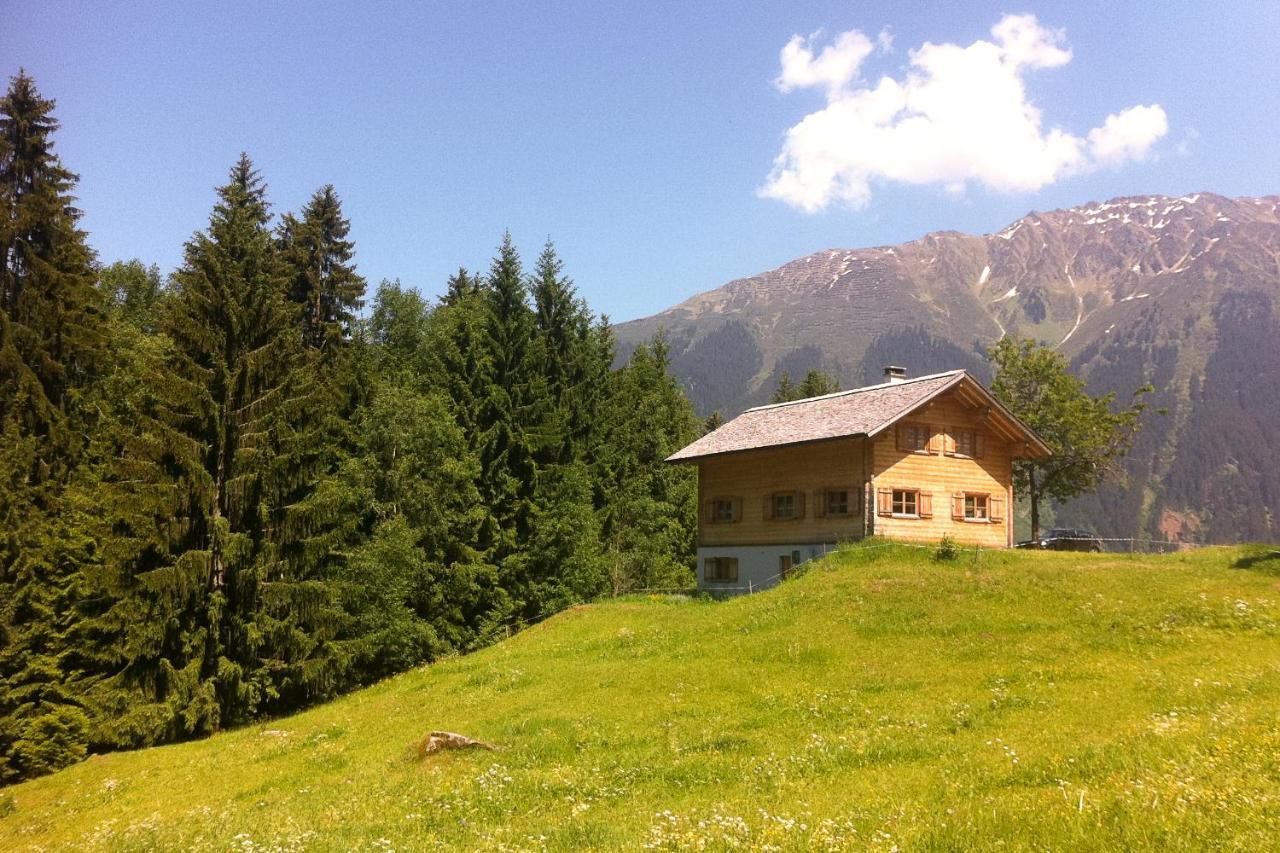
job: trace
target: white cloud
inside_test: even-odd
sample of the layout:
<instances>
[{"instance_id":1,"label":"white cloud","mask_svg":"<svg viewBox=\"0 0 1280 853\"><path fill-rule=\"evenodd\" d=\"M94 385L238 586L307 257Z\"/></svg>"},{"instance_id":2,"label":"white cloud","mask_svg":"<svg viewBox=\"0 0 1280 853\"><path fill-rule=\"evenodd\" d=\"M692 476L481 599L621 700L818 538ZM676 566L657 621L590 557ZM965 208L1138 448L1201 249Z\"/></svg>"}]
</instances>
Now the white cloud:
<instances>
[{"instance_id":1,"label":"white cloud","mask_svg":"<svg viewBox=\"0 0 1280 853\"><path fill-rule=\"evenodd\" d=\"M793 37L781 51L781 73L775 83L781 91L788 92L798 88L826 85L830 97L837 97L856 78L859 65L874 51L874 43L861 32L855 30L841 34L833 44L827 46L816 57L807 39L798 35Z\"/></svg>"},{"instance_id":2,"label":"white cloud","mask_svg":"<svg viewBox=\"0 0 1280 853\"><path fill-rule=\"evenodd\" d=\"M1102 127L1091 130L1089 134L1090 153L1096 163L1108 165L1118 165L1130 160L1142 160L1152 145L1168 131L1167 118L1162 108L1156 105L1132 107L1107 117Z\"/></svg>"},{"instance_id":3,"label":"white cloud","mask_svg":"<svg viewBox=\"0 0 1280 853\"><path fill-rule=\"evenodd\" d=\"M926 43L909 53L910 67L901 80L886 76L873 85L862 80L862 66L875 50L876 43L858 30L842 33L819 52L811 39L795 36L781 51L782 71L775 84L784 92L815 86L826 89L826 107L808 115L790 130L761 194L814 213L835 202L856 208L868 204L873 180L940 185L957 194L973 183L1008 192L1035 190L1068 175L1146 158L1153 144L1168 132L1167 119L1160 105L1130 107L1112 115L1083 138L1058 128L1044 129L1041 111L1029 101L1023 80L1026 70L1064 66L1072 57L1063 32L1041 26L1033 15L1006 15L991 29L993 41L979 40L968 46ZM889 44L880 38L882 52Z\"/></svg>"}]
</instances>

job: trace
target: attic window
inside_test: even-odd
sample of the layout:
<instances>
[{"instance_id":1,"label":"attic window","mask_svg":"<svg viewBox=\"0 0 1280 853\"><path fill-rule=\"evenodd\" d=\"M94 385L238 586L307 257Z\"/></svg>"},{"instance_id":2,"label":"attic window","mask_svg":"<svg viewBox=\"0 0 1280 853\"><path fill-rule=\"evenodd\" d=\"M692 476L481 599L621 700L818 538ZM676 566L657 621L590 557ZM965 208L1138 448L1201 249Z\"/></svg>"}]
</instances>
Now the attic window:
<instances>
[{"instance_id":1,"label":"attic window","mask_svg":"<svg viewBox=\"0 0 1280 853\"><path fill-rule=\"evenodd\" d=\"M952 428L954 455L978 458L983 457L983 447L984 443L982 434L972 429L958 429Z\"/></svg>"},{"instance_id":2,"label":"attic window","mask_svg":"<svg viewBox=\"0 0 1280 853\"><path fill-rule=\"evenodd\" d=\"M930 452L931 429L928 425L920 424L901 424L898 429L898 449L911 452L926 453Z\"/></svg>"}]
</instances>

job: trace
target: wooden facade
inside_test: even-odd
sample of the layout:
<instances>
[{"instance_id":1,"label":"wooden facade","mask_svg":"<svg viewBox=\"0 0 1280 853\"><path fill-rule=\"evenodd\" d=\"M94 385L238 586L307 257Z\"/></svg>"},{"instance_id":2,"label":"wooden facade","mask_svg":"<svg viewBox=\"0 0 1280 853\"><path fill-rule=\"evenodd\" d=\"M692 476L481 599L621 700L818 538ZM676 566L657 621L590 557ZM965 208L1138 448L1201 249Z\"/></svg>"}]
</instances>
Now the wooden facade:
<instances>
[{"instance_id":1,"label":"wooden facade","mask_svg":"<svg viewBox=\"0 0 1280 853\"><path fill-rule=\"evenodd\" d=\"M709 457L699 462L699 492L701 511L699 542L700 546L777 545L800 542L830 543L863 537L864 529L866 439L848 438ZM767 506L775 495L793 493L793 518L773 518ZM824 505L827 492L844 490L849 495L845 514L828 514ZM733 501L734 517L729 521L715 521L714 502L718 500Z\"/></svg>"},{"instance_id":2,"label":"wooden facade","mask_svg":"<svg viewBox=\"0 0 1280 853\"><path fill-rule=\"evenodd\" d=\"M875 501L872 529L876 534L899 540L937 541L948 535L961 544L1001 547L1012 546L1012 523L1008 512L1013 503L1011 443L990 430L979 412L947 394L925 405L873 440L870 489ZM917 491L918 507L914 517L893 513L893 491ZM986 519L965 519L965 498L986 497ZM912 449L906 439L912 427L923 428L929 437L923 449Z\"/></svg>"},{"instance_id":3,"label":"wooden facade","mask_svg":"<svg viewBox=\"0 0 1280 853\"><path fill-rule=\"evenodd\" d=\"M971 404L954 391L939 396L872 438L857 436L710 456L698 460L700 505L699 546L780 545L791 543L836 543L874 534L900 540L935 542L948 535L963 544L999 547L1012 545L1012 463L1015 441L992 428L984 408ZM790 518L771 517L771 502L783 494L793 494ZM914 492L917 500L913 512L894 512L893 492ZM827 511L830 492L847 492L845 511L836 515ZM731 511L716 514L717 502L728 502Z\"/></svg>"},{"instance_id":4,"label":"wooden facade","mask_svg":"<svg viewBox=\"0 0 1280 853\"><path fill-rule=\"evenodd\" d=\"M1046 458L1048 447L966 372L957 370L906 380L901 368L888 368L884 384L797 401L753 408L670 456L668 461L699 466L698 579L704 588L725 593L748 591L777 582L800 563L822 555L839 543L871 535L932 544L947 536L964 545L998 548L1012 546L1012 465L1015 458Z\"/></svg>"}]
</instances>

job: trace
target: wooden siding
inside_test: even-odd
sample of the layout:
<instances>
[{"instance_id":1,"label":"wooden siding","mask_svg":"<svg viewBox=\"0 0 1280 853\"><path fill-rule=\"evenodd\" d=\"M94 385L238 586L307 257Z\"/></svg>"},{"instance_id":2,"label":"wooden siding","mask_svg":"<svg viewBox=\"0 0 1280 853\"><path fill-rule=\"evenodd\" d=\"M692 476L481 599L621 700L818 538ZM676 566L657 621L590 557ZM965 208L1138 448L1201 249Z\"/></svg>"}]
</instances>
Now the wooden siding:
<instances>
[{"instance_id":1,"label":"wooden siding","mask_svg":"<svg viewBox=\"0 0 1280 853\"><path fill-rule=\"evenodd\" d=\"M989 431L983 431L977 413L947 394L900 421L907 424L926 424L934 429L933 452L927 454L899 449L896 425L875 438L872 444L873 497L879 489L912 489L932 493L932 518L881 517L871 506L874 533L896 539L936 542L948 534L961 544L1001 547L1010 546L1012 525L1011 449L1008 443ZM1004 519L999 522L976 522L953 519L952 496L958 492L985 494L1004 499ZM948 440L952 427L980 430L983 438L981 459L947 455L942 450L952 446Z\"/></svg>"},{"instance_id":2,"label":"wooden siding","mask_svg":"<svg viewBox=\"0 0 1280 853\"><path fill-rule=\"evenodd\" d=\"M802 543L831 543L863 536L864 440L857 438L842 439L707 457L699 462L699 545L707 547L734 545L768 545ZM795 491L803 496L803 516L795 519L773 520L766 518L765 499L774 492ZM848 489L852 505L848 516L816 517L817 495L823 489ZM709 524L706 507L709 501L716 499L740 499L737 522Z\"/></svg>"}]
</instances>

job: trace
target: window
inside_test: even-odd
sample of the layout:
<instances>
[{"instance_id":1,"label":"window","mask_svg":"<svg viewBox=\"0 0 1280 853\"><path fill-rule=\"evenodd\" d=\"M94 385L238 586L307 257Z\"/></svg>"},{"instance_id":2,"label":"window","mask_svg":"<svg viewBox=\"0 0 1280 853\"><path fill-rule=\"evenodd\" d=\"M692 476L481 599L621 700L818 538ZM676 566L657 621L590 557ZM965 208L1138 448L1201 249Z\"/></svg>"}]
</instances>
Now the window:
<instances>
[{"instance_id":1,"label":"window","mask_svg":"<svg viewBox=\"0 0 1280 853\"><path fill-rule=\"evenodd\" d=\"M952 518L959 521L1001 523L1004 519L1004 508L1005 500L1003 496L978 493L956 492L953 497Z\"/></svg>"},{"instance_id":2,"label":"window","mask_svg":"<svg viewBox=\"0 0 1280 853\"><path fill-rule=\"evenodd\" d=\"M911 452L926 453L930 452L931 429L928 425L918 424L901 424L898 429L898 449Z\"/></svg>"},{"instance_id":3,"label":"window","mask_svg":"<svg viewBox=\"0 0 1280 853\"><path fill-rule=\"evenodd\" d=\"M732 523L735 519L734 504L733 500L724 498L712 499L710 503L709 519L711 523L717 524L724 523Z\"/></svg>"},{"instance_id":4,"label":"window","mask_svg":"<svg viewBox=\"0 0 1280 853\"><path fill-rule=\"evenodd\" d=\"M762 513L765 520L785 521L805 518L805 492L791 490L770 493L764 496Z\"/></svg>"},{"instance_id":5,"label":"window","mask_svg":"<svg viewBox=\"0 0 1280 853\"><path fill-rule=\"evenodd\" d=\"M712 557L704 559L704 580L708 582L736 582L738 578L738 559L731 557Z\"/></svg>"},{"instance_id":6,"label":"window","mask_svg":"<svg viewBox=\"0 0 1280 853\"><path fill-rule=\"evenodd\" d=\"M954 455L976 458L981 458L983 454L983 447L984 443L982 434L976 430L970 429L960 429L952 428Z\"/></svg>"},{"instance_id":7,"label":"window","mask_svg":"<svg viewBox=\"0 0 1280 853\"><path fill-rule=\"evenodd\" d=\"M849 495L848 490L829 490L825 493L826 501L825 511L827 515L832 515L839 516L848 515L850 510Z\"/></svg>"},{"instance_id":8,"label":"window","mask_svg":"<svg viewBox=\"0 0 1280 853\"><path fill-rule=\"evenodd\" d=\"M877 492L876 514L883 517L920 518L932 518L932 493L924 490L906 488L879 488Z\"/></svg>"}]
</instances>

